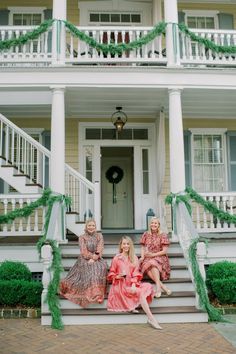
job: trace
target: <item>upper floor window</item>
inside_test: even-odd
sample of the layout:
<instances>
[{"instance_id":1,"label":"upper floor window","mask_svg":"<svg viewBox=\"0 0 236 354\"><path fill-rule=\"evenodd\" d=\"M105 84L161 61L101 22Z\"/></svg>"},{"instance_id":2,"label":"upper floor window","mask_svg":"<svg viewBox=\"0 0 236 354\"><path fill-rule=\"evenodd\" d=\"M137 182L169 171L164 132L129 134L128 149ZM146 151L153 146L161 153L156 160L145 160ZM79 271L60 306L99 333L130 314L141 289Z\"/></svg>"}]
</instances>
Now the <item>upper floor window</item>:
<instances>
[{"instance_id":1,"label":"upper floor window","mask_svg":"<svg viewBox=\"0 0 236 354\"><path fill-rule=\"evenodd\" d=\"M186 24L189 28L206 29L216 29L219 27L218 22L217 11L208 11L186 10L184 11L185 15L185 20Z\"/></svg>"},{"instance_id":2,"label":"upper floor window","mask_svg":"<svg viewBox=\"0 0 236 354\"><path fill-rule=\"evenodd\" d=\"M105 24L124 24L122 25L128 24L126 25L135 24L140 24L141 22L141 14L137 13L117 13L119 12L110 13L106 12L102 13L101 13L94 12L90 13L90 22L94 24L94 23Z\"/></svg>"},{"instance_id":3,"label":"upper floor window","mask_svg":"<svg viewBox=\"0 0 236 354\"><path fill-rule=\"evenodd\" d=\"M10 25L19 26L39 26L44 20L44 10L47 8L39 7L7 7L10 11L9 16L9 23Z\"/></svg>"}]
</instances>

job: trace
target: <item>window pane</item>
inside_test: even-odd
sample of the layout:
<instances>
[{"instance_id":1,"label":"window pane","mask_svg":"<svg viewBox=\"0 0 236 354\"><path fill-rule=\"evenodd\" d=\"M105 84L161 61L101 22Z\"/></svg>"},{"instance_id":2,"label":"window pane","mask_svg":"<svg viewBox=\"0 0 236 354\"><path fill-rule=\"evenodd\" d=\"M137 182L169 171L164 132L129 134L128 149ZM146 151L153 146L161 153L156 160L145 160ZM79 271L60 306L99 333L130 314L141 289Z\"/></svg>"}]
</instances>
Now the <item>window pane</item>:
<instances>
[{"instance_id":1,"label":"window pane","mask_svg":"<svg viewBox=\"0 0 236 354\"><path fill-rule=\"evenodd\" d=\"M118 140L124 140L128 139L131 140L132 138L132 129L126 129L122 130L119 134L118 132Z\"/></svg>"},{"instance_id":2,"label":"window pane","mask_svg":"<svg viewBox=\"0 0 236 354\"><path fill-rule=\"evenodd\" d=\"M141 16L138 14L131 14L131 22L134 23L140 23L141 21Z\"/></svg>"},{"instance_id":3,"label":"window pane","mask_svg":"<svg viewBox=\"0 0 236 354\"><path fill-rule=\"evenodd\" d=\"M99 129L86 129L86 134L85 132L86 139L101 139L101 130Z\"/></svg>"},{"instance_id":4,"label":"window pane","mask_svg":"<svg viewBox=\"0 0 236 354\"><path fill-rule=\"evenodd\" d=\"M142 152L143 169L144 170L148 170L148 151L147 149L143 149Z\"/></svg>"},{"instance_id":5,"label":"window pane","mask_svg":"<svg viewBox=\"0 0 236 354\"><path fill-rule=\"evenodd\" d=\"M111 22L120 22L120 14L111 14Z\"/></svg>"},{"instance_id":6,"label":"window pane","mask_svg":"<svg viewBox=\"0 0 236 354\"><path fill-rule=\"evenodd\" d=\"M148 138L148 129L133 129L133 138L136 140L140 139L141 140L147 140Z\"/></svg>"},{"instance_id":7,"label":"window pane","mask_svg":"<svg viewBox=\"0 0 236 354\"><path fill-rule=\"evenodd\" d=\"M103 14L105 13L101 14L101 22L110 22L110 14Z\"/></svg>"},{"instance_id":8,"label":"window pane","mask_svg":"<svg viewBox=\"0 0 236 354\"><path fill-rule=\"evenodd\" d=\"M236 138L235 140L232 136L230 139L230 153L231 161L236 161Z\"/></svg>"},{"instance_id":9,"label":"window pane","mask_svg":"<svg viewBox=\"0 0 236 354\"><path fill-rule=\"evenodd\" d=\"M130 14L121 14L121 22L124 22L129 23L130 21Z\"/></svg>"},{"instance_id":10,"label":"window pane","mask_svg":"<svg viewBox=\"0 0 236 354\"><path fill-rule=\"evenodd\" d=\"M196 24L196 17L193 17L189 16L187 20L188 27L192 28L196 28L197 27Z\"/></svg>"},{"instance_id":11,"label":"window pane","mask_svg":"<svg viewBox=\"0 0 236 354\"><path fill-rule=\"evenodd\" d=\"M148 194L149 192L149 172L148 155L148 149L143 149L142 152L142 161L143 179L143 194Z\"/></svg>"},{"instance_id":12,"label":"window pane","mask_svg":"<svg viewBox=\"0 0 236 354\"><path fill-rule=\"evenodd\" d=\"M198 149L202 148L202 136L198 135L195 135L194 138L194 148L200 148Z\"/></svg>"},{"instance_id":13,"label":"window pane","mask_svg":"<svg viewBox=\"0 0 236 354\"><path fill-rule=\"evenodd\" d=\"M18 25L22 25L22 15L20 14L14 14L13 17L13 25L18 26Z\"/></svg>"},{"instance_id":14,"label":"window pane","mask_svg":"<svg viewBox=\"0 0 236 354\"><path fill-rule=\"evenodd\" d=\"M99 22L99 14L93 13L91 13L90 16L90 22Z\"/></svg>"},{"instance_id":15,"label":"window pane","mask_svg":"<svg viewBox=\"0 0 236 354\"><path fill-rule=\"evenodd\" d=\"M102 129L102 139L115 139L116 137L116 130L114 129Z\"/></svg>"},{"instance_id":16,"label":"window pane","mask_svg":"<svg viewBox=\"0 0 236 354\"><path fill-rule=\"evenodd\" d=\"M207 17L206 20L206 29L214 29L215 28L214 19L214 18Z\"/></svg>"},{"instance_id":17,"label":"window pane","mask_svg":"<svg viewBox=\"0 0 236 354\"><path fill-rule=\"evenodd\" d=\"M32 17L32 25L40 25L41 23L41 14L33 14Z\"/></svg>"},{"instance_id":18,"label":"window pane","mask_svg":"<svg viewBox=\"0 0 236 354\"><path fill-rule=\"evenodd\" d=\"M148 172L143 172L143 194L148 194L149 192L149 187L148 176Z\"/></svg>"}]
</instances>

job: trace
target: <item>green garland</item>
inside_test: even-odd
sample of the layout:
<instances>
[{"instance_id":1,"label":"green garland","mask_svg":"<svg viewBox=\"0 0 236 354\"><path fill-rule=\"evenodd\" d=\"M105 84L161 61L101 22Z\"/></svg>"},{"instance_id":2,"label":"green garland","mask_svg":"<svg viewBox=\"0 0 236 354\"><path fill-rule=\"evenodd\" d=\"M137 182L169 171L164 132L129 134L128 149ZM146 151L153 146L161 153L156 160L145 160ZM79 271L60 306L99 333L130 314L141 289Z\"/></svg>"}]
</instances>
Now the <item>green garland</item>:
<instances>
[{"instance_id":1,"label":"green garland","mask_svg":"<svg viewBox=\"0 0 236 354\"><path fill-rule=\"evenodd\" d=\"M112 43L108 44L99 43L93 38L87 35L72 24L67 21L63 21L65 25L70 31L74 36L85 42L90 46L94 48L98 51L102 51L105 55L109 53L113 55L117 54L121 54L125 51L131 51L140 48L148 43L154 39L158 36L165 33L166 28L168 23L161 22L154 27L153 29L148 32L148 34L136 40L132 41L128 43L120 43L116 44Z\"/></svg>"},{"instance_id":2,"label":"green garland","mask_svg":"<svg viewBox=\"0 0 236 354\"><path fill-rule=\"evenodd\" d=\"M217 53L231 54L235 54L236 52L236 47L235 45L231 46L224 46L215 44L214 42L206 38L202 38L202 37L197 35L191 31L189 29L184 23L179 23L178 26L181 32L185 34L187 36L193 41L197 42L205 46L206 48L211 50Z\"/></svg>"},{"instance_id":3,"label":"green garland","mask_svg":"<svg viewBox=\"0 0 236 354\"><path fill-rule=\"evenodd\" d=\"M22 208L17 209L5 215L0 215L0 224L4 224L11 223L17 218L28 217L34 212L34 210L42 206L47 206L47 211L45 216L45 220L43 234L37 243L37 249L41 255L41 249L43 245L48 244L52 247L53 260L52 261L51 270L53 273L53 277L48 286L48 290L46 298L46 302L48 302L49 307L52 317L52 328L57 329L63 329L63 324L61 318L61 314L59 304L59 299L57 293L60 280L60 274L62 270L60 249L59 249L56 240L46 239L46 237L50 220L52 210L54 202L65 202L66 208L71 204L71 199L62 195L52 196L52 192L49 188L43 191L42 197L26 206Z\"/></svg>"},{"instance_id":4,"label":"green garland","mask_svg":"<svg viewBox=\"0 0 236 354\"><path fill-rule=\"evenodd\" d=\"M198 241L199 243L199 238L194 240L191 244L189 248L189 256L192 268L192 271L196 288L199 298L200 304L207 313L210 321L225 321L218 309L215 308L210 304L208 295L207 290L204 279L202 277L199 267L196 255L196 248Z\"/></svg>"},{"instance_id":5,"label":"green garland","mask_svg":"<svg viewBox=\"0 0 236 354\"><path fill-rule=\"evenodd\" d=\"M47 20L45 21L38 27L32 31L20 36L17 38L1 41L0 42L0 51L13 47L26 44L29 40L34 40L38 38L41 34L46 32L52 25L54 21L52 18L51 20Z\"/></svg>"}]
</instances>

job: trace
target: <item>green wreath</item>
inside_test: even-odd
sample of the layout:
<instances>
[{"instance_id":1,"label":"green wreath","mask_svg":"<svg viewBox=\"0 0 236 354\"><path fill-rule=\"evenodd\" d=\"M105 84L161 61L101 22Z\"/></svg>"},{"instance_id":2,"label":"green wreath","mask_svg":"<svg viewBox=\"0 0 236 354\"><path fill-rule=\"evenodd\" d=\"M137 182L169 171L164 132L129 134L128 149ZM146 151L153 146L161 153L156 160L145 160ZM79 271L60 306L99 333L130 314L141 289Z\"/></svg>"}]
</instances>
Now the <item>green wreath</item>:
<instances>
[{"instance_id":1,"label":"green wreath","mask_svg":"<svg viewBox=\"0 0 236 354\"><path fill-rule=\"evenodd\" d=\"M124 175L124 173L122 169L120 167L116 166L111 166L106 172L106 177L109 182L113 184L118 184L122 179Z\"/></svg>"},{"instance_id":2,"label":"green wreath","mask_svg":"<svg viewBox=\"0 0 236 354\"><path fill-rule=\"evenodd\" d=\"M114 205L117 201L116 190L116 184L118 184L122 179L124 175L124 173L122 169L120 167L116 166L111 166L106 172L106 177L110 184L111 182L113 186L113 203Z\"/></svg>"}]
</instances>

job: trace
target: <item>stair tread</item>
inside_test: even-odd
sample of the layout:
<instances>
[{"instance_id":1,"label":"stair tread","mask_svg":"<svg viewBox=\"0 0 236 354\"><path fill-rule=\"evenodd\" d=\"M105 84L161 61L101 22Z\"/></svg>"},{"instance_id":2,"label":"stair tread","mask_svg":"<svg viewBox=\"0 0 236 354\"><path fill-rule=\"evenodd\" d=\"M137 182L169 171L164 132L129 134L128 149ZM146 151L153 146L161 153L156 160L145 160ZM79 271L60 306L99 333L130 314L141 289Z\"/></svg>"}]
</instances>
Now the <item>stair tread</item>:
<instances>
[{"instance_id":1,"label":"stair tread","mask_svg":"<svg viewBox=\"0 0 236 354\"><path fill-rule=\"evenodd\" d=\"M108 311L105 309L96 309L88 308L86 309L61 309L62 316L63 315L78 316L85 315L126 315L130 313L126 312L118 312ZM155 314L166 314L185 313L206 313L203 311L198 309L194 306L173 306L169 307L152 307L152 313ZM144 313L142 309L140 309L140 312L136 314L131 314L137 316L141 314L142 316ZM45 311L41 313L43 316L50 315L50 312Z\"/></svg>"},{"instance_id":2,"label":"stair tread","mask_svg":"<svg viewBox=\"0 0 236 354\"><path fill-rule=\"evenodd\" d=\"M79 253L77 254L71 254L67 253L69 254L62 253L62 258L67 259L68 259L72 258L73 259L78 257ZM183 258L183 253L169 253L168 256L170 258ZM105 254L104 253L103 258L113 258L114 256L114 254ZM138 253L137 256L139 255Z\"/></svg>"},{"instance_id":3,"label":"stair tread","mask_svg":"<svg viewBox=\"0 0 236 354\"><path fill-rule=\"evenodd\" d=\"M172 265L171 268L171 270L186 270L189 268L185 265ZM63 267L65 271L67 271L71 269L71 266L67 266Z\"/></svg>"}]
</instances>

